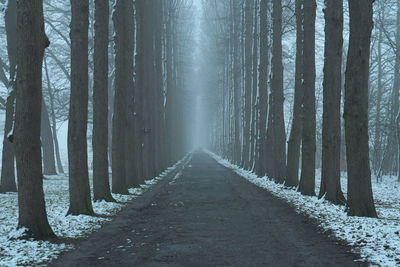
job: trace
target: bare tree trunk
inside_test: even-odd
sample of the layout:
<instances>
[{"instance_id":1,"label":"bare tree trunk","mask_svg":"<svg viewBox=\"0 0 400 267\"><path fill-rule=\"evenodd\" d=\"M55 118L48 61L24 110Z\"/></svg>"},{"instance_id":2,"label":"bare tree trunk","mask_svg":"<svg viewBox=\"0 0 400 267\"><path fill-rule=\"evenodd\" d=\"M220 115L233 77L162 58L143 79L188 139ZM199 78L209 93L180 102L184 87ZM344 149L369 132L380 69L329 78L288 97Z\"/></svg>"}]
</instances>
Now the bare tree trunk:
<instances>
[{"instance_id":1,"label":"bare tree trunk","mask_svg":"<svg viewBox=\"0 0 400 267\"><path fill-rule=\"evenodd\" d=\"M245 99L244 108L244 119L243 138L243 142L242 165L245 169L249 169L250 147L251 116L251 112L252 104L251 106L252 83L252 36L253 34L252 29L253 17L252 8L253 0L245 0L244 17L245 15L244 26L244 37L245 35L244 44L244 101Z\"/></svg>"},{"instance_id":2,"label":"bare tree trunk","mask_svg":"<svg viewBox=\"0 0 400 267\"><path fill-rule=\"evenodd\" d=\"M49 75L46 57L44 58L45 72L46 76L48 93L50 100L50 109L51 113L50 113L52 124L52 131L54 143L55 153L57 164L58 172L60 173L64 173L64 170L62 165L60 153L58 140L57 133L57 128L55 111L54 106L54 97Z\"/></svg>"},{"instance_id":3,"label":"bare tree trunk","mask_svg":"<svg viewBox=\"0 0 400 267\"><path fill-rule=\"evenodd\" d=\"M378 68L377 81L376 104L375 122L374 125L375 129L374 134L373 148L372 169L374 173L378 174L378 170L381 166L382 149L381 144L382 135L381 132L381 105L383 93L382 77L383 75L382 55L382 51L383 17L384 19L383 8L379 11L378 34L377 54Z\"/></svg>"},{"instance_id":4,"label":"bare tree trunk","mask_svg":"<svg viewBox=\"0 0 400 267\"><path fill-rule=\"evenodd\" d=\"M302 161L301 174L298 191L305 195L315 195L315 164L316 142L316 121L315 98L315 27L316 5L315 0L304 1L304 32L303 55L304 68L303 83L304 92L303 99L303 117L302 140Z\"/></svg>"},{"instance_id":5,"label":"bare tree trunk","mask_svg":"<svg viewBox=\"0 0 400 267\"><path fill-rule=\"evenodd\" d=\"M112 193L128 194L128 187L126 179L126 146L127 110L127 93L128 87L126 73L128 67L127 63L126 52L129 46L126 29L127 29L126 24L127 18L125 17L133 14L128 13L128 6L130 1L121 0L117 0L114 9L113 17L115 32L115 66L116 70L115 75L114 106L113 121L112 144Z\"/></svg>"},{"instance_id":6,"label":"bare tree trunk","mask_svg":"<svg viewBox=\"0 0 400 267\"><path fill-rule=\"evenodd\" d=\"M265 147L266 149L266 128L268 109L268 83L269 59L268 42L269 44L268 36L269 32L268 25L268 0L260 0L260 50L259 73L259 118L258 122L259 134L259 139L257 147L258 153L258 162L256 165L256 173L260 176L264 176L266 173L266 162L271 159L266 159Z\"/></svg>"},{"instance_id":7,"label":"bare tree trunk","mask_svg":"<svg viewBox=\"0 0 400 267\"><path fill-rule=\"evenodd\" d=\"M373 0L349 0L350 28L350 36L345 81L345 100L344 109L346 144L346 149L348 172L348 215L353 216L377 217L372 193L368 138L368 91L369 69L370 46L372 25Z\"/></svg>"},{"instance_id":8,"label":"bare tree trunk","mask_svg":"<svg viewBox=\"0 0 400 267\"><path fill-rule=\"evenodd\" d=\"M293 110L293 117L290 135L288 142L288 146L287 167L285 185L291 187L297 187L299 180L298 174L299 172L299 166L300 154L302 131L302 114L303 92L302 84L303 74L303 4L304 0L296 0L295 8L296 22L296 55L295 86Z\"/></svg>"},{"instance_id":9,"label":"bare tree trunk","mask_svg":"<svg viewBox=\"0 0 400 267\"><path fill-rule=\"evenodd\" d=\"M393 173L396 169L400 172L400 167L398 163L399 144L397 144L396 131L396 117L399 111L399 104L400 82L400 19L400 2L397 1L396 29L396 45L395 43L396 51L396 57L394 67L394 75L392 92L391 97L391 102L390 119L389 134L388 139L386 145L386 149L388 152L384 158L383 169L384 173Z\"/></svg>"},{"instance_id":10,"label":"bare tree trunk","mask_svg":"<svg viewBox=\"0 0 400 267\"><path fill-rule=\"evenodd\" d=\"M8 96L6 102L6 114L4 130L2 157L0 192L13 192L17 191L15 180L15 166L14 162L15 158L13 144L8 140L8 136L13 130L14 119L15 85L15 78L17 55L17 6L16 1L7 1L7 8L5 12L5 22L7 38L7 46L10 74Z\"/></svg>"},{"instance_id":11,"label":"bare tree trunk","mask_svg":"<svg viewBox=\"0 0 400 267\"><path fill-rule=\"evenodd\" d=\"M255 160L257 156L256 153L257 153L256 146L258 142L258 129L257 125L258 119L258 102L257 104L258 96L257 97L258 89L257 83L258 77L258 72L257 68L258 64L258 51L259 47L258 42L259 41L258 34L258 0L254 0L254 4L253 29L253 41L252 74L252 113L251 128L250 151L250 169L254 170L255 166Z\"/></svg>"},{"instance_id":12,"label":"bare tree trunk","mask_svg":"<svg viewBox=\"0 0 400 267\"><path fill-rule=\"evenodd\" d=\"M266 167L266 173L269 178L274 178L275 173L274 161L275 163L274 154L274 132L273 115L274 117L273 110L273 94L271 93L268 100L269 102L268 108L269 106L268 116L267 127L266 136L265 155L266 163L265 161Z\"/></svg>"},{"instance_id":13,"label":"bare tree trunk","mask_svg":"<svg viewBox=\"0 0 400 267\"><path fill-rule=\"evenodd\" d=\"M47 239L55 236L48 222L46 213L43 186L40 133L42 90L42 65L45 48L50 44L44 32L43 9L43 4L41 0L32 0L30 1L17 1L17 17L18 55L17 59L18 71L16 84L17 92L16 97L15 128L15 150L19 188L18 197L19 216L18 227L27 229L25 233L26 237L40 239Z\"/></svg>"},{"instance_id":14,"label":"bare tree trunk","mask_svg":"<svg viewBox=\"0 0 400 267\"><path fill-rule=\"evenodd\" d=\"M240 79L239 58L240 54L239 43L239 23L237 19L239 15L239 9L238 4L231 0L232 12L233 15L231 19L232 19L234 25L233 30L233 59L232 63L233 73L234 107L234 152L235 164L240 164L241 156L240 135L239 130L240 132L240 115L239 102L240 86L240 82L239 77Z\"/></svg>"},{"instance_id":15,"label":"bare tree trunk","mask_svg":"<svg viewBox=\"0 0 400 267\"><path fill-rule=\"evenodd\" d=\"M327 0L325 11L325 52L323 92L323 118L322 141L322 158L321 185L319 194L319 198L326 197L324 198L336 204L345 204L345 199L341 190L340 175L340 162L341 126L340 117L341 89L342 83L341 78L343 38L342 36L343 30L343 0Z\"/></svg>"},{"instance_id":16,"label":"bare tree trunk","mask_svg":"<svg viewBox=\"0 0 400 267\"><path fill-rule=\"evenodd\" d=\"M15 93L14 89L10 89L12 90L6 101L6 117L5 121L4 134L2 156L1 181L0 186L0 192L16 192L17 188L15 180L15 165L14 158L15 160L14 149L14 145L10 142L9 138L9 134L13 131L14 115L14 109Z\"/></svg>"},{"instance_id":17,"label":"bare tree trunk","mask_svg":"<svg viewBox=\"0 0 400 267\"><path fill-rule=\"evenodd\" d=\"M273 99L272 107L273 113L273 129L274 143L273 147L274 155L274 178L276 182L283 183L285 178L286 164L286 137L284 121L283 102L284 104L283 85L283 76L282 53L282 5L281 0L273 0L273 11L272 15L273 21L273 38L272 61L272 79L271 84Z\"/></svg>"},{"instance_id":18,"label":"bare tree trunk","mask_svg":"<svg viewBox=\"0 0 400 267\"><path fill-rule=\"evenodd\" d=\"M93 197L94 201L115 201L112 196L110 190L109 178L108 147L108 122L104 119L108 117L108 51L109 29L109 1L105 0L95 0L95 29L93 63L94 67L93 80L93 132L92 136L93 158Z\"/></svg>"},{"instance_id":19,"label":"bare tree trunk","mask_svg":"<svg viewBox=\"0 0 400 267\"><path fill-rule=\"evenodd\" d=\"M54 145L52 132L50 122L49 116L46 105L44 99L42 100L41 121L41 137L43 157L43 175L55 175L57 174L55 162Z\"/></svg>"},{"instance_id":20,"label":"bare tree trunk","mask_svg":"<svg viewBox=\"0 0 400 267\"><path fill-rule=\"evenodd\" d=\"M140 183L137 173L137 162L138 164L136 149L136 140L134 140L136 131L135 126L135 100L134 72L134 34L135 30L134 19L134 9L132 1L127 1L125 8L125 26L124 38L126 38L126 47L122 52L124 55L126 65L123 70L125 72L127 97L126 98L126 113L127 123L125 141L125 153L126 182L128 187L137 187Z\"/></svg>"},{"instance_id":21,"label":"bare tree trunk","mask_svg":"<svg viewBox=\"0 0 400 267\"><path fill-rule=\"evenodd\" d=\"M68 148L69 170L69 182L70 206L67 214L76 215L84 214L89 215L94 215L91 200L88 173L87 144L88 99L88 32L89 0L71 0L72 17L71 18L71 30L70 34L71 38L71 89L68 133Z\"/></svg>"}]
</instances>

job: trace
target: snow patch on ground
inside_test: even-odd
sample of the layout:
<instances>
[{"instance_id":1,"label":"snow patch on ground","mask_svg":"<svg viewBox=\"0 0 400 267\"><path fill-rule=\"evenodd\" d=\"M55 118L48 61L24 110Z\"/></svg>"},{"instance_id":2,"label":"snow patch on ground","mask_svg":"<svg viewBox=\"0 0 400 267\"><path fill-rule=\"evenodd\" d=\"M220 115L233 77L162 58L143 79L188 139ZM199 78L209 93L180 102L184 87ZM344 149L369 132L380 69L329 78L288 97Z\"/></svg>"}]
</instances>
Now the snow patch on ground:
<instances>
[{"instance_id":1,"label":"snow patch on ground","mask_svg":"<svg viewBox=\"0 0 400 267\"><path fill-rule=\"evenodd\" d=\"M83 215L77 216L65 216L69 206L68 176L64 175L47 176L44 182L44 189L46 202L46 206L49 222L57 236L62 239L73 239L85 237L95 230L100 228L102 224L112 219L128 202L141 195L149 188L158 182L179 166L182 161L187 160L191 156L187 156L173 166L167 169L157 177L147 181L138 188L129 189L130 195L126 195L112 194L119 203L113 203L102 201L93 203L93 207L96 214L101 215L101 217L95 217ZM18 222L18 205L16 193L0 194L0 266L35 265L33 266L43 265L55 258L63 251L73 249L72 245L63 243L57 244L45 241L23 240L15 239L23 235L24 229L15 229Z\"/></svg>"},{"instance_id":2,"label":"snow patch on ground","mask_svg":"<svg viewBox=\"0 0 400 267\"><path fill-rule=\"evenodd\" d=\"M380 184L373 180L373 189L375 201L379 219L347 216L344 206L334 205L327 201L316 197L304 196L292 188L288 188L281 184L276 183L267 177L260 177L235 165L211 152L208 152L214 159L222 165L232 170L252 183L267 190L277 197L281 198L293 206L298 213L304 214L316 220L320 227L325 231L334 237L347 243L354 248L354 252L360 254L363 260L370 262L379 266L400 266L400 183L397 182L397 177L391 176L385 176ZM346 173L342 173L341 181L343 190L346 196L347 186L347 180ZM317 169L316 184L316 192L319 193L320 177L320 171Z\"/></svg>"}]
</instances>

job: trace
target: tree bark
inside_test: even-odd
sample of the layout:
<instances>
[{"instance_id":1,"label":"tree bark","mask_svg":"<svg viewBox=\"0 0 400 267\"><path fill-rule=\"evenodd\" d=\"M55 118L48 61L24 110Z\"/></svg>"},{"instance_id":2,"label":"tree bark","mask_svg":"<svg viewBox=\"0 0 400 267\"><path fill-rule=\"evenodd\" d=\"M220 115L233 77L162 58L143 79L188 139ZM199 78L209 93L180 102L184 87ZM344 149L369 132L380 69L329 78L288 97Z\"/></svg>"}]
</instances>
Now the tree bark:
<instances>
[{"instance_id":1,"label":"tree bark","mask_svg":"<svg viewBox=\"0 0 400 267\"><path fill-rule=\"evenodd\" d=\"M304 32L303 55L304 68L303 83L304 92L303 111L302 144L302 161L301 174L298 191L305 195L315 195L315 164L316 142L316 121L315 98L315 27L316 5L315 0L304 1Z\"/></svg>"},{"instance_id":2,"label":"tree bark","mask_svg":"<svg viewBox=\"0 0 400 267\"><path fill-rule=\"evenodd\" d=\"M258 85L257 87L258 73L257 69L258 63L259 50L258 17L258 0L254 0L254 4L253 29L253 39L252 74L252 115L251 126L250 149L250 166L249 166L251 170L255 170L255 160L257 156L257 152L256 147L258 143L258 123L257 125L258 119L258 109L259 107L257 102L258 100Z\"/></svg>"},{"instance_id":3,"label":"tree bark","mask_svg":"<svg viewBox=\"0 0 400 267\"><path fill-rule=\"evenodd\" d=\"M327 0L324 12L325 16L325 55L324 70L323 93L322 156L321 182L319 198L326 197L324 198L336 204L345 204L345 199L341 190L340 175L341 124L340 119L341 90L342 82L341 78L343 41L342 33L343 33L343 0Z\"/></svg>"},{"instance_id":4,"label":"tree bark","mask_svg":"<svg viewBox=\"0 0 400 267\"><path fill-rule=\"evenodd\" d=\"M268 0L260 0L260 49L259 72L259 116L258 124L259 132L259 139L257 147L258 149L258 162L256 165L256 172L258 176L264 176L266 173L266 164L267 160L265 151L266 143L266 126L268 110L268 80L269 58L269 53L268 49L269 43L268 36L269 32L268 27Z\"/></svg>"},{"instance_id":5,"label":"tree bark","mask_svg":"<svg viewBox=\"0 0 400 267\"><path fill-rule=\"evenodd\" d=\"M293 117L290 135L288 143L287 167L285 185L289 187L296 187L299 182L299 166L301 142L302 130L302 114L303 92L302 84L303 74L303 4L304 0L296 0L295 8L296 22L296 40L295 85L294 97L293 112Z\"/></svg>"},{"instance_id":6,"label":"tree bark","mask_svg":"<svg viewBox=\"0 0 400 267\"><path fill-rule=\"evenodd\" d=\"M94 215L91 200L88 173L87 144L88 99L88 30L89 0L71 0L72 15L71 20L71 30L70 34L71 40L71 89L68 133L68 148L69 170L69 182L70 206L67 214L76 215L84 214L89 215Z\"/></svg>"},{"instance_id":7,"label":"tree bark","mask_svg":"<svg viewBox=\"0 0 400 267\"><path fill-rule=\"evenodd\" d=\"M19 190L18 195L18 205L19 209L18 224L18 228L26 228L25 237L29 238L44 239L55 237L55 236L48 222L45 206L43 187L43 180L41 156L40 130L42 99L42 65L45 48L50 44L44 32L43 9L43 4L41 0L24 1L20 0L17 3L17 20L18 52L17 61L18 69L16 85L16 90L15 131L15 152L16 158Z\"/></svg>"},{"instance_id":8,"label":"tree bark","mask_svg":"<svg viewBox=\"0 0 400 267\"><path fill-rule=\"evenodd\" d=\"M46 105L44 99L42 100L41 121L41 138L43 157L43 175L57 175L56 167L54 149L54 143L53 136L51 128L49 116Z\"/></svg>"},{"instance_id":9,"label":"tree bark","mask_svg":"<svg viewBox=\"0 0 400 267\"><path fill-rule=\"evenodd\" d=\"M344 111L347 161L348 171L348 215L353 216L377 217L372 193L371 178L369 155L368 118L368 89L371 32L373 25L372 17L373 9L373 0L349 0L350 28L350 35L345 80L345 98Z\"/></svg>"},{"instance_id":10,"label":"tree bark","mask_svg":"<svg viewBox=\"0 0 400 267\"><path fill-rule=\"evenodd\" d=\"M283 105L284 101L283 88L283 76L282 53L282 5L281 0L273 0L273 11L272 15L273 25L272 71L272 79L271 84L273 99L272 105L273 119L273 129L274 143L273 147L274 155L274 178L276 182L283 183L285 178L286 164L286 137L284 121L284 116Z\"/></svg>"},{"instance_id":11,"label":"tree bark","mask_svg":"<svg viewBox=\"0 0 400 267\"><path fill-rule=\"evenodd\" d=\"M14 117L14 110L15 92L12 88L10 94L7 98L6 103L6 114L4 130L4 134L2 156L1 180L0 187L0 192L17 192L17 188L15 180L15 163L14 146L9 139L9 135L13 131Z\"/></svg>"},{"instance_id":12,"label":"tree bark","mask_svg":"<svg viewBox=\"0 0 400 267\"><path fill-rule=\"evenodd\" d=\"M377 53L377 63L378 67L377 72L377 83L376 98L375 96L376 102L376 107L374 127L373 151L372 164L372 169L379 177L379 170L381 166L382 150L381 142L382 138L381 127L381 108L383 92L383 86L382 82L383 77L382 50L383 26L384 10L382 6L380 11L379 9L378 28Z\"/></svg>"},{"instance_id":13,"label":"tree bark","mask_svg":"<svg viewBox=\"0 0 400 267\"><path fill-rule=\"evenodd\" d=\"M127 16L132 15L128 13L128 5L130 5L130 1L122 0L117 0L114 7L113 19L115 31L114 42L115 40L115 66L114 103L112 143L112 193L128 194L128 187L126 177L126 143L127 113L127 93L128 87L126 72L130 70L127 62L126 53L129 46L129 42L127 36L128 32L126 30Z\"/></svg>"},{"instance_id":14,"label":"tree bark","mask_svg":"<svg viewBox=\"0 0 400 267\"><path fill-rule=\"evenodd\" d=\"M9 63L10 75L8 87L9 90L6 102L6 116L5 121L3 142L1 175L0 192L16 192L17 190L15 179L15 158L13 145L8 138L8 135L13 131L14 119L14 110L15 94L14 90L15 84L15 76L17 56L17 6L16 1L8 1L4 19L6 28L7 40L7 47Z\"/></svg>"},{"instance_id":15,"label":"tree bark","mask_svg":"<svg viewBox=\"0 0 400 267\"><path fill-rule=\"evenodd\" d=\"M108 145L108 123L106 119L108 116L108 52L109 30L109 1L105 0L95 0L95 29L93 63L94 68L93 79L93 130L92 137L93 159L93 197L94 201L115 201L111 194L109 180Z\"/></svg>"},{"instance_id":16,"label":"tree bark","mask_svg":"<svg viewBox=\"0 0 400 267\"><path fill-rule=\"evenodd\" d=\"M244 65L244 120L243 137L243 141L242 166L246 169L250 168L249 164L250 158L250 143L251 135L250 137L251 127L252 93L252 40L253 34L252 30L253 18L253 0L245 0L244 17L245 17L244 24Z\"/></svg>"},{"instance_id":17,"label":"tree bark","mask_svg":"<svg viewBox=\"0 0 400 267\"><path fill-rule=\"evenodd\" d=\"M58 140L57 133L57 127L55 111L54 106L54 96L52 88L48 71L47 61L45 56L44 60L45 70L46 77L48 93L50 100L51 119L52 123L52 131L54 143L55 152L57 163L58 172L60 173L64 173L64 170L62 165L60 153Z\"/></svg>"}]
</instances>

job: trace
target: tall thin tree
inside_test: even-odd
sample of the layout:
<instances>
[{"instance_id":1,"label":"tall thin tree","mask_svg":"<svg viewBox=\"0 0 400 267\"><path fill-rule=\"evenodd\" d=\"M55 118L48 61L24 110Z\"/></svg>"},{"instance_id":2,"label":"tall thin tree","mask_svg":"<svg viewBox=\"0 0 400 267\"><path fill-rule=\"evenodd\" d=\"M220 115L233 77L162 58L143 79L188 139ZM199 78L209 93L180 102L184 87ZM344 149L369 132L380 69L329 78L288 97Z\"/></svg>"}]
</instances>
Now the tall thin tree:
<instances>
[{"instance_id":1,"label":"tall thin tree","mask_svg":"<svg viewBox=\"0 0 400 267\"><path fill-rule=\"evenodd\" d=\"M325 196L326 199L336 204L345 204L345 199L341 190L340 175L340 153L341 133L340 110L342 81L341 77L342 73L343 23L343 0L325 0L326 6L324 10L325 18L325 55L324 70L323 93L322 152L321 185L319 195L320 198Z\"/></svg>"},{"instance_id":2,"label":"tall thin tree","mask_svg":"<svg viewBox=\"0 0 400 267\"><path fill-rule=\"evenodd\" d=\"M17 61L16 96L15 125L14 133L15 137L15 151L17 167L18 183L19 188L18 195L18 228L26 228L25 236L40 239L47 239L55 236L48 222L45 206L43 187L43 182L41 148L40 136L42 89L42 67L44 52L45 48L49 46L49 41L45 35L43 15L43 4L42 0L35 0L27 1L19 0L17 3L17 42L18 46Z\"/></svg>"},{"instance_id":3,"label":"tall thin tree","mask_svg":"<svg viewBox=\"0 0 400 267\"><path fill-rule=\"evenodd\" d=\"M127 77L127 59L126 54L129 44L128 45L127 27L126 23L127 16L132 15L128 13L128 7L131 3L131 1L121 0L117 0L114 7L113 19L115 31L115 66L114 101L112 140L112 192L117 193L128 194L128 187L126 177L126 148L127 108L127 92L128 88Z\"/></svg>"},{"instance_id":4,"label":"tall thin tree","mask_svg":"<svg viewBox=\"0 0 400 267\"><path fill-rule=\"evenodd\" d=\"M281 0L273 0L273 11L272 15L273 27L273 36L272 59L272 79L271 83L272 93L272 107L273 117L272 121L273 125L273 131L274 171L274 180L280 183L283 183L285 178L286 164L286 137L284 121L284 116L283 105L284 101L283 86L283 74L282 51L282 5Z\"/></svg>"},{"instance_id":5,"label":"tall thin tree","mask_svg":"<svg viewBox=\"0 0 400 267\"><path fill-rule=\"evenodd\" d=\"M266 133L268 106L268 84L269 58L268 44L269 42L268 33L269 35L268 26L268 0L260 0L260 49L259 72L259 79L258 83L259 91L259 117L258 121L259 135L259 141L257 146L258 150L258 161L256 165L256 171L259 176L264 176L266 173L266 138Z\"/></svg>"},{"instance_id":6,"label":"tall thin tree","mask_svg":"<svg viewBox=\"0 0 400 267\"><path fill-rule=\"evenodd\" d=\"M303 54L304 69L303 82L304 93L303 98L303 114L302 137L302 156L300 181L298 190L305 195L315 195L315 164L316 142L316 117L315 94L315 28L316 6L316 0L304 0L304 31Z\"/></svg>"},{"instance_id":7,"label":"tall thin tree","mask_svg":"<svg viewBox=\"0 0 400 267\"><path fill-rule=\"evenodd\" d=\"M13 128L14 123L15 93L14 86L15 88L15 79L17 55L17 5L16 1L8 1L4 19L5 23L7 39L7 48L9 63L9 73L10 75L9 80L8 95L6 101L6 112L4 128L4 133L2 153L1 179L0 188L0 192L13 192L17 191L17 188L15 180L15 163L14 146L9 139L9 135Z\"/></svg>"},{"instance_id":8,"label":"tall thin tree","mask_svg":"<svg viewBox=\"0 0 400 267\"><path fill-rule=\"evenodd\" d=\"M347 60L345 79L345 100L344 109L346 148L348 175L348 215L353 216L377 217L376 211L373 199L369 154L368 117L368 92L369 70L371 35L373 24L373 4L374 0L349 0L350 29L349 46Z\"/></svg>"},{"instance_id":9,"label":"tall thin tree","mask_svg":"<svg viewBox=\"0 0 400 267\"><path fill-rule=\"evenodd\" d=\"M303 72L303 4L304 0L296 0L295 6L296 24L296 48L295 71L295 86L293 110L293 116L290 135L288 143L287 167L285 185L290 187L294 187L298 185L299 179L298 175L301 143L302 125L302 116L303 90L302 86Z\"/></svg>"},{"instance_id":10,"label":"tall thin tree","mask_svg":"<svg viewBox=\"0 0 400 267\"><path fill-rule=\"evenodd\" d=\"M109 32L109 0L95 0L95 23L94 27L95 31L93 62L94 67L93 80L93 134L92 138L93 154L93 197L95 201L105 200L106 201L114 201L110 191L109 177L108 168L109 170L108 157L108 124L105 118L108 118L108 54Z\"/></svg>"},{"instance_id":11,"label":"tall thin tree","mask_svg":"<svg viewBox=\"0 0 400 267\"><path fill-rule=\"evenodd\" d=\"M90 215L94 214L91 201L88 172L87 143L88 102L88 42L89 0L71 0L72 17L71 18L71 30L70 34L71 40L71 88L68 132L68 148L69 170L69 184L70 204L68 214L75 215L85 214Z\"/></svg>"}]
</instances>

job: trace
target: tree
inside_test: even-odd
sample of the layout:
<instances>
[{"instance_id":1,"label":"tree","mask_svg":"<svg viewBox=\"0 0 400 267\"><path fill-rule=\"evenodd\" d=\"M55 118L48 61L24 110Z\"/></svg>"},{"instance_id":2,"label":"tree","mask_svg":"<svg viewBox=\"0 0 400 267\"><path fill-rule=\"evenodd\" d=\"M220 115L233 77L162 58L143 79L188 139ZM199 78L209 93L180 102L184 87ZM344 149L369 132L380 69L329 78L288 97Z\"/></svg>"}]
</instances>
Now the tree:
<instances>
[{"instance_id":1,"label":"tree","mask_svg":"<svg viewBox=\"0 0 400 267\"><path fill-rule=\"evenodd\" d=\"M55 162L54 145L53 136L51 128L49 116L46 105L44 99L42 100L41 123L41 136L43 156L43 173L46 175L55 175L57 174Z\"/></svg>"},{"instance_id":2,"label":"tree","mask_svg":"<svg viewBox=\"0 0 400 267\"><path fill-rule=\"evenodd\" d=\"M92 138L93 154L93 197L95 201L105 200L106 201L115 201L112 196L110 190L108 167L108 124L105 118L108 118L108 59L109 25L109 0L95 0L95 25L94 50L93 59L94 63L93 84L93 134Z\"/></svg>"},{"instance_id":3,"label":"tree","mask_svg":"<svg viewBox=\"0 0 400 267\"><path fill-rule=\"evenodd\" d=\"M57 133L57 127L55 111L54 102L54 93L51 85L46 56L44 58L45 73L47 82L47 89L49 97L50 107L51 121L52 123L51 128L52 126L52 131L54 142L54 146L57 163L58 172L60 173L64 173L63 167L62 165L60 153L58 140Z\"/></svg>"},{"instance_id":4,"label":"tree","mask_svg":"<svg viewBox=\"0 0 400 267\"><path fill-rule=\"evenodd\" d=\"M15 150L19 191L18 192L18 203L19 211L18 228L26 228L25 236L30 238L43 239L51 238L55 236L48 222L45 206L43 187L43 179L42 168L40 135L42 90L42 67L44 52L45 48L49 46L49 41L45 34L43 16L43 4L41 0L33 0L29 1L17 1L17 42L18 46L17 61L16 96L15 125L14 136L15 134Z\"/></svg>"},{"instance_id":5,"label":"tree","mask_svg":"<svg viewBox=\"0 0 400 267\"><path fill-rule=\"evenodd\" d=\"M258 150L258 162L256 166L256 171L259 176L264 176L266 173L266 169L265 165L268 159L266 157L266 128L268 108L268 87L267 83L268 79L269 57L268 44L269 43L268 36L268 0L260 0L260 49L259 72L259 117L258 121L259 135L259 141L257 146Z\"/></svg>"},{"instance_id":6,"label":"tree","mask_svg":"<svg viewBox=\"0 0 400 267\"><path fill-rule=\"evenodd\" d=\"M346 148L348 175L348 215L353 216L377 217L372 193L370 163L369 159L368 112L368 88L371 33L373 24L372 18L373 10L373 0L349 0L350 28L349 46L346 69L345 80L345 100L344 109Z\"/></svg>"},{"instance_id":7,"label":"tree","mask_svg":"<svg viewBox=\"0 0 400 267\"><path fill-rule=\"evenodd\" d=\"M324 12L325 16L325 53L323 91L323 118L322 141L322 158L321 181L321 185L319 194L319 198L324 197L328 200L336 204L345 204L345 199L341 190L340 177L340 152L341 132L340 115L341 89L342 83L341 79L343 36L342 38L343 26L343 1L339 0L327 0Z\"/></svg>"},{"instance_id":8,"label":"tree","mask_svg":"<svg viewBox=\"0 0 400 267\"><path fill-rule=\"evenodd\" d=\"M304 91L303 100L303 114L302 137L302 160L301 175L298 191L305 195L315 195L315 163L316 141L316 121L315 98L315 28L316 6L315 0L304 1L304 31L303 54L303 67L304 65L303 84Z\"/></svg>"},{"instance_id":9,"label":"tree","mask_svg":"<svg viewBox=\"0 0 400 267\"><path fill-rule=\"evenodd\" d=\"M2 155L1 180L0 187L0 192L16 192L17 190L15 179L15 158L13 145L9 139L9 135L13 129L14 119L14 112L15 92L14 88L15 84L15 78L17 55L17 6L16 1L7 1L7 8L5 12L5 22L7 38L7 47L10 73L10 77L7 85L9 90L6 102L6 115L4 129L4 133Z\"/></svg>"},{"instance_id":10,"label":"tree","mask_svg":"<svg viewBox=\"0 0 400 267\"><path fill-rule=\"evenodd\" d=\"M71 36L71 88L68 132L68 148L69 170L69 184L70 204L68 214L75 215L85 214L90 215L94 214L91 201L88 173L87 150L87 132L88 110L88 30L89 0L71 0L71 7L72 13L70 38Z\"/></svg>"},{"instance_id":11,"label":"tree","mask_svg":"<svg viewBox=\"0 0 400 267\"><path fill-rule=\"evenodd\" d=\"M303 74L303 4L304 0L296 0L295 6L296 24L296 47L295 86L293 110L293 116L290 136L288 142L288 146L287 165L285 185L290 187L294 187L298 185L298 178L300 153L302 130L302 114L303 92L302 84Z\"/></svg>"},{"instance_id":12,"label":"tree","mask_svg":"<svg viewBox=\"0 0 400 267\"><path fill-rule=\"evenodd\" d=\"M253 5L253 0L246 0L245 3L244 14L245 18L244 33L245 38L244 49L244 97L245 101L244 106L244 118L243 139L243 143L242 166L246 169L250 168L249 164L250 156L250 142L251 120L251 113L252 105L251 101L252 91L252 38L253 11L252 13Z\"/></svg>"},{"instance_id":13,"label":"tree","mask_svg":"<svg viewBox=\"0 0 400 267\"><path fill-rule=\"evenodd\" d=\"M132 15L134 13L128 13L133 1L117 0L114 7L113 19L115 31L115 63L114 104L113 121L112 144L112 193L128 194L128 188L126 178L126 153L125 148L126 144L127 112L127 92L129 85L126 72L130 70L128 63L127 52L129 56L130 45L128 35L129 33L127 29L130 28L127 24L127 17Z\"/></svg>"},{"instance_id":14,"label":"tree","mask_svg":"<svg viewBox=\"0 0 400 267\"><path fill-rule=\"evenodd\" d=\"M280 0L273 0L273 11L272 15L273 29L272 63L272 79L271 83L272 93L273 131L274 171L274 180L280 183L283 183L285 178L286 164L286 137L284 121L283 104L284 100L283 91L283 75L282 52L282 4Z\"/></svg>"}]
</instances>

